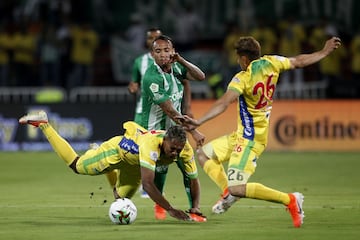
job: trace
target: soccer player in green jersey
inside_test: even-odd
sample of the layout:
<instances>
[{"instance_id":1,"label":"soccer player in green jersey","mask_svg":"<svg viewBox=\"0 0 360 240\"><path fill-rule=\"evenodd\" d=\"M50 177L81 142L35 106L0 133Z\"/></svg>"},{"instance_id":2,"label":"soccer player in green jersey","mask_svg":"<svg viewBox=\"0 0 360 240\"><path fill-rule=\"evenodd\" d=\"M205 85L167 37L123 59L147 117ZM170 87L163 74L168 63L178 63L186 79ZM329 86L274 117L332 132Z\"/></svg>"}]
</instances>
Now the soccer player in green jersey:
<instances>
[{"instance_id":1,"label":"soccer player in green jersey","mask_svg":"<svg viewBox=\"0 0 360 240\"><path fill-rule=\"evenodd\" d=\"M142 81L141 88L142 108L142 115L139 124L146 129L150 130L167 129L175 124L177 120L175 116L181 116L182 112L182 104L184 97L184 81L193 80L198 80L200 81L205 79L205 75L198 67L186 60L177 53L175 51L170 38L161 34L153 42L151 49L151 53L154 63L148 67ZM156 176L155 181L158 189L162 192L169 167L156 168ZM192 197L189 189L190 185L189 178L183 170L182 164L179 160L177 164L183 175L183 180L191 209L192 206ZM159 206L155 204L155 219L166 219L166 212ZM202 134L196 131L190 132L198 145L202 145L204 138Z\"/></svg>"},{"instance_id":2,"label":"soccer player in green jersey","mask_svg":"<svg viewBox=\"0 0 360 240\"><path fill-rule=\"evenodd\" d=\"M133 94L141 93L138 97L136 105L134 121L142 126L142 118L144 115L142 104L143 94L139 91L142 85L143 78L147 69L154 64L154 59L151 52L152 46L153 41L162 34L161 30L157 28L150 28L146 34L146 44L149 52L142 55L135 59L132 70L132 79L128 86L129 92ZM180 79L184 89L184 94L182 98L182 114L186 114L192 116L191 107L191 89L189 81L186 79ZM155 181L159 189L163 189L167 173L167 169L161 168L157 168L155 175ZM155 210L155 218L161 220L166 218L166 211L159 206L155 205L154 212ZM189 190L189 178L181 171L183 175L185 190L189 200L190 205L191 207L191 196ZM143 189L141 185L139 191L142 198L147 198L148 195ZM150 129L165 129L159 126ZM178 165L180 169L181 170L180 164Z\"/></svg>"},{"instance_id":3,"label":"soccer player in green jersey","mask_svg":"<svg viewBox=\"0 0 360 240\"><path fill-rule=\"evenodd\" d=\"M137 98L134 121L138 123L141 122L142 110L142 101L141 92L139 95L138 93L141 87L142 83L142 79L145 73L149 66L153 65L154 61L151 55L150 50L154 39L162 34L161 30L156 28L150 28L146 33L146 45L149 50L149 52L143 54L136 58L133 65L132 70L131 80L128 86L129 92L133 94L138 94Z\"/></svg>"},{"instance_id":4,"label":"soccer player in green jersey","mask_svg":"<svg viewBox=\"0 0 360 240\"><path fill-rule=\"evenodd\" d=\"M48 121L47 114L43 111L28 114L19 119L19 124L29 124L39 128L43 133L57 154L75 173L85 175L116 174L117 178L113 186L114 194L115 198L131 198L137 190L141 181L149 196L154 202L166 210L171 216L180 220L198 220L206 221L206 217L201 214L199 206L200 196L200 186L197 169L194 158L194 152L190 144L187 140L183 127L177 125L171 127L166 131L161 130L155 131L148 131L134 122L126 122L123 126L126 131L123 136L116 136L104 142L97 149L90 149L82 155L78 155L67 141L58 134ZM190 179L190 190L193 197L193 206L189 211L190 217L183 211L172 207L154 184L155 168L159 166L166 166L180 160L183 164L184 170Z\"/></svg>"},{"instance_id":5,"label":"soccer player in green jersey","mask_svg":"<svg viewBox=\"0 0 360 240\"><path fill-rule=\"evenodd\" d=\"M280 73L287 70L305 67L319 61L327 56L341 45L340 39L336 37L327 40L322 50L309 54L303 54L293 57L287 57L272 55L261 56L261 48L259 42L252 37L240 37L235 46L238 62L242 70L233 77L225 94L219 99L214 104L202 117L197 120L185 116L184 124L189 129L193 129L223 113L232 102L237 101L238 105L237 131L211 141L198 150L198 161L204 170L223 192L222 197L213 207L213 213L224 213L238 198L248 198L264 200L284 204L290 212L295 227L300 227L303 223L304 214L302 209L303 197L302 193L286 193L265 186L259 183L248 182L251 175L255 172L256 162L266 147L269 127L269 120L273 101L273 97L278 79ZM227 175L224 169L222 163L228 162Z\"/></svg>"}]
</instances>

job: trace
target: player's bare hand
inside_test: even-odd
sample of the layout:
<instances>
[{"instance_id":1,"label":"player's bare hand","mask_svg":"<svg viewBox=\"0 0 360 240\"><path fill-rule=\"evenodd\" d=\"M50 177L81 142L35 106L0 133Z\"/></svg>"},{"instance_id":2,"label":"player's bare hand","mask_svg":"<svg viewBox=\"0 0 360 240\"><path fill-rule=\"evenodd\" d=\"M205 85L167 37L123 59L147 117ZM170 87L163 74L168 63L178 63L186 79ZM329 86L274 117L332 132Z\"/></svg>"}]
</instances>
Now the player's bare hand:
<instances>
[{"instance_id":1,"label":"player's bare hand","mask_svg":"<svg viewBox=\"0 0 360 240\"><path fill-rule=\"evenodd\" d=\"M184 211L176 209L171 209L169 210L168 211L169 215L177 219L185 221L190 221L191 219Z\"/></svg>"},{"instance_id":2,"label":"player's bare hand","mask_svg":"<svg viewBox=\"0 0 360 240\"><path fill-rule=\"evenodd\" d=\"M139 89L139 84L135 82L130 82L128 86L128 91L132 94L136 94Z\"/></svg>"},{"instance_id":3,"label":"player's bare hand","mask_svg":"<svg viewBox=\"0 0 360 240\"><path fill-rule=\"evenodd\" d=\"M329 53L341 46L341 39L337 37L332 37L331 39L327 40L323 49L325 51Z\"/></svg>"},{"instance_id":4,"label":"player's bare hand","mask_svg":"<svg viewBox=\"0 0 360 240\"><path fill-rule=\"evenodd\" d=\"M187 125L191 125L195 128L201 125L200 124L198 121L198 120L192 118L187 115L183 115L184 118L183 123Z\"/></svg>"},{"instance_id":5,"label":"player's bare hand","mask_svg":"<svg viewBox=\"0 0 360 240\"><path fill-rule=\"evenodd\" d=\"M183 115L179 115L174 117L175 118L175 122L181 125L183 125L183 124L185 120L185 116Z\"/></svg>"},{"instance_id":6,"label":"player's bare hand","mask_svg":"<svg viewBox=\"0 0 360 240\"><path fill-rule=\"evenodd\" d=\"M176 52L170 56L171 62L172 63L177 62L182 58L179 53Z\"/></svg>"}]
</instances>

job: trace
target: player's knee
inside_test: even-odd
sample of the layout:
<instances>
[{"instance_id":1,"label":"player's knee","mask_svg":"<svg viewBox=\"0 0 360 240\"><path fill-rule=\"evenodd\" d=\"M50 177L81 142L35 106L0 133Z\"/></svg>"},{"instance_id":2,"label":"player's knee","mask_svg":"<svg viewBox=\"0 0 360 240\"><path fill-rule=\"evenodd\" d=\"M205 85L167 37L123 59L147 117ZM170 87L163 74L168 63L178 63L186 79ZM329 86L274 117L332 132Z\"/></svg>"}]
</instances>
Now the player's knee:
<instances>
[{"instance_id":1,"label":"player's knee","mask_svg":"<svg viewBox=\"0 0 360 240\"><path fill-rule=\"evenodd\" d=\"M205 154L201 148L197 150L197 158L199 163L201 167L203 167L206 161L210 159L205 155Z\"/></svg>"},{"instance_id":2,"label":"player's knee","mask_svg":"<svg viewBox=\"0 0 360 240\"><path fill-rule=\"evenodd\" d=\"M237 197L241 197L242 198L246 196L246 184L240 184L242 185L230 186L229 185L228 190L230 194Z\"/></svg>"},{"instance_id":3,"label":"player's knee","mask_svg":"<svg viewBox=\"0 0 360 240\"><path fill-rule=\"evenodd\" d=\"M79 173L76 168L77 160L78 162L79 157L78 157L68 166L75 172L73 173L79 174Z\"/></svg>"}]
</instances>

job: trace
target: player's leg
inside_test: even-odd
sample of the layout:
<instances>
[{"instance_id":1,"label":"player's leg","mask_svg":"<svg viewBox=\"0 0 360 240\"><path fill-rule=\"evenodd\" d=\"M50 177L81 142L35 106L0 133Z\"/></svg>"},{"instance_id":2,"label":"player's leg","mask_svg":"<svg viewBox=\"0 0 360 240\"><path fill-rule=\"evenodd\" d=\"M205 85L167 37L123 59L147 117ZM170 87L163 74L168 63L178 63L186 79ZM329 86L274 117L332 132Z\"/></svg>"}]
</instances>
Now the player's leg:
<instances>
[{"instance_id":1,"label":"player's leg","mask_svg":"<svg viewBox=\"0 0 360 240\"><path fill-rule=\"evenodd\" d=\"M227 175L223 166L223 162L227 162L233 149L233 142L235 141L236 137L235 133L231 133L233 134L223 136L211 141L205 145L197 151L197 158L200 165L204 171L210 178L222 191L222 192L227 191L228 184L227 179Z\"/></svg>"},{"instance_id":2,"label":"player's leg","mask_svg":"<svg viewBox=\"0 0 360 240\"><path fill-rule=\"evenodd\" d=\"M191 181L189 177L186 173L184 169L184 166L182 161L178 160L176 163L182 174L183 178L183 182L186 194L188 199L190 209L193 205L192 203L191 190L190 192Z\"/></svg>"},{"instance_id":3,"label":"player's leg","mask_svg":"<svg viewBox=\"0 0 360 240\"><path fill-rule=\"evenodd\" d=\"M132 165L125 162L120 162L119 167L116 172L117 177L116 188L114 192L115 196L115 198L132 198L136 192L141 182L140 166L138 165Z\"/></svg>"},{"instance_id":4,"label":"player's leg","mask_svg":"<svg viewBox=\"0 0 360 240\"><path fill-rule=\"evenodd\" d=\"M19 123L24 124L29 124L39 128L43 133L51 145L54 150L62 160L64 160L69 167L73 161L78 157L78 155L67 141L59 135L56 131L48 122L47 114L43 111L40 112L28 114L19 119Z\"/></svg>"},{"instance_id":5,"label":"player's leg","mask_svg":"<svg viewBox=\"0 0 360 240\"><path fill-rule=\"evenodd\" d=\"M223 166L223 162L228 161L236 140L236 133L231 133L233 134L223 136L212 141L207 144L199 150L197 152L197 156L199 164L201 165L204 171L217 185L222 191L221 197L212 208L213 213L224 213L230 206L236 202L238 198L231 195L228 190L228 186L227 175Z\"/></svg>"},{"instance_id":6,"label":"player's leg","mask_svg":"<svg viewBox=\"0 0 360 240\"><path fill-rule=\"evenodd\" d=\"M291 194L286 193L270 188L259 183L248 183L248 180L255 171L256 167L256 161L264 150L264 146L248 140L241 139L235 147L233 152L232 152L228 167L228 178L229 192L233 195L239 197L243 197L268 201L281 203L288 207L293 218L294 226L299 227L302 223L303 213L295 213L293 209L300 210L302 209L303 196L299 193Z\"/></svg>"},{"instance_id":7,"label":"player's leg","mask_svg":"<svg viewBox=\"0 0 360 240\"><path fill-rule=\"evenodd\" d=\"M166 179L168 171L168 165L165 165L161 166L157 166L155 170L155 175L154 182L156 186L161 193L163 193L164 186ZM164 209L159 205L155 203L154 210L155 219L162 220L166 219L166 210Z\"/></svg>"}]
</instances>

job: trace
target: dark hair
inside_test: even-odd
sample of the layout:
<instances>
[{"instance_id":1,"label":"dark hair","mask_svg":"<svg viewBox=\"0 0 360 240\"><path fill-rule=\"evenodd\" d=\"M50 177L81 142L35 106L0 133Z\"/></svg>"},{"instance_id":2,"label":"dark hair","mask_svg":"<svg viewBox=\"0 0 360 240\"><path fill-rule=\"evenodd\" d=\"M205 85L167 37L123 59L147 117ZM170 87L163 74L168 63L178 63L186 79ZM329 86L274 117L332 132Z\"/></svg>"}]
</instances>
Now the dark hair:
<instances>
[{"instance_id":1,"label":"dark hair","mask_svg":"<svg viewBox=\"0 0 360 240\"><path fill-rule=\"evenodd\" d=\"M154 44L157 40L161 40L169 42L172 46L173 48L174 46L174 45L171 38L169 36L165 35L161 35L157 37L156 37L152 43L152 47L150 48L153 48Z\"/></svg>"},{"instance_id":2,"label":"dark hair","mask_svg":"<svg viewBox=\"0 0 360 240\"><path fill-rule=\"evenodd\" d=\"M154 32L158 31L163 32L159 29L161 28L154 27L152 27L148 29L147 32Z\"/></svg>"},{"instance_id":3,"label":"dark hair","mask_svg":"<svg viewBox=\"0 0 360 240\"><path fill-rule=\"evenodd\" d=\"M260 58L261 54L261 48L259 42L254 38L250 36L245 36L247 37L240 37L238 41L235 44L235 48L236 52L239 56L243 56L244 55L248 57L250 61Z\"/></svg>"},{"instance_id":4,"label":"dark hair","mask_svg":"<svg viewBox=\"0 0 360 240\"><path fill-rule=\"evenodd\" d=\"M154 39L154 42L158 40L162 40L171 42L172 44L172 39L170 37L166 35L161 35L157 37Z\"/></svg>"},{"instance_id":5,"label":"dark hair","mask_svg":"<svg viewBox=\"0 0 360 240\"><path fill-rule=\"evenodd\" d=\"M185 143L187 139L186 133L183 127L178 125L174 125L176 126L172 126L166 131L165 136L165 138L172 140L173 139L178 141L182 143Z\"/></svg>"}]
</instances>

